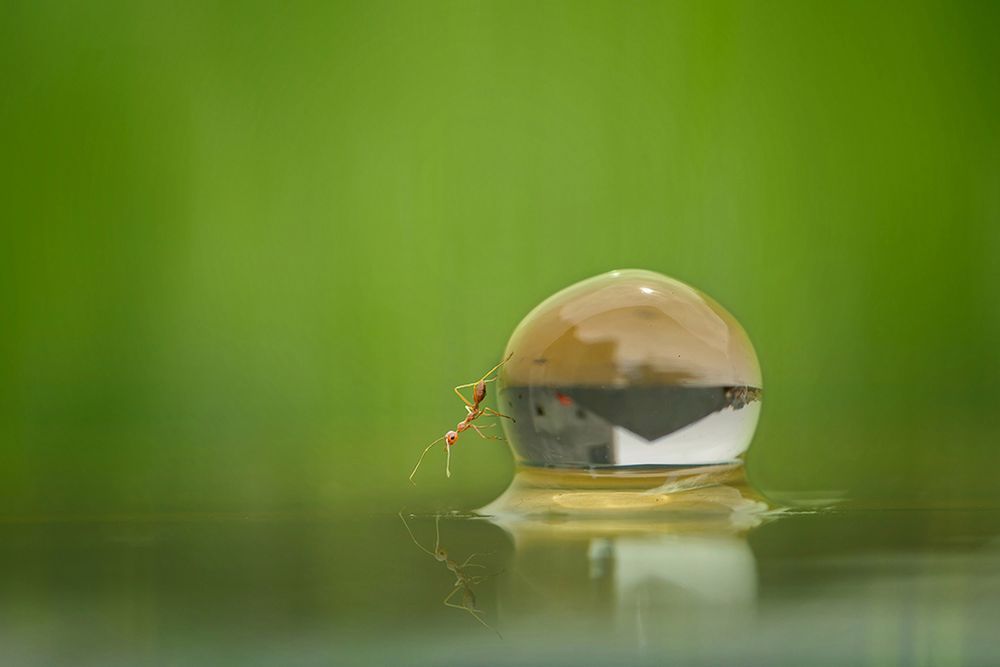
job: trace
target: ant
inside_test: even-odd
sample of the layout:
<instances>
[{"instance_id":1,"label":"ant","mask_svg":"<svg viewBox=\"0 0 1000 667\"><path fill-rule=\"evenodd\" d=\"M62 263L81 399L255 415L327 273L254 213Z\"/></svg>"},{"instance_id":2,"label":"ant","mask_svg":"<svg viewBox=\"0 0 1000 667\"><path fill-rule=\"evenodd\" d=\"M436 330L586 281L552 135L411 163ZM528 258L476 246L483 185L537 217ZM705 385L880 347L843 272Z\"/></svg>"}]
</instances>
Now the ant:
<instances>
[{"instance_id":1,"label":"ant","mask_svg":"<svg viewBox=\"0 0 1000 667\"><path fill-rule=\"evenodd\" d=\"M449 558L447 551L440 544L440 532L439 527L440 515L435 515L435 544L433 550L427 549L417 540L402 513L398 513L409 535L416 546L439 562L443 562L448 570L454 574L456 579L452 589L443 601L443 605L466 611L481 624L494 632L502 639L502 635L494 628L484 621L481 616L483 612L476 607L476 598L471 586L481 583L489 575L470 575L464 571L470 568L483 568L487 566L471 562L473 558L481 554L475 553L468 556L461 564ZM457 604L451 601L460 590L462 594L462 604Z\"/></svg>"},{"instance_id":2,"label":"ant","mask_svg":"<svg viewBox=\"0 0 1000 667\"><path fill-rule=\"evenodd\" d=\"M446 453L446 476L450 478L450 451L461 433L471 428L483 439L498 440L504 440L502 437L483 434L482 429L497 425L493 424L481 427L472 422L484 414L509 419L513 422L513 418L490 408L480 406L487 394L486 383L497 381L496 377L488 378L512 357L513 351L506 358L494 367L476 382L455 386L454 391L464 403L467 413L464 419L457 424L455 430L450 430L443 436L430 443L422 453L409 477L411 483L427 452L437 443L444 440ZM469 401L460 390L473 386L473 400Z\"/></svg>"}]
</instances>

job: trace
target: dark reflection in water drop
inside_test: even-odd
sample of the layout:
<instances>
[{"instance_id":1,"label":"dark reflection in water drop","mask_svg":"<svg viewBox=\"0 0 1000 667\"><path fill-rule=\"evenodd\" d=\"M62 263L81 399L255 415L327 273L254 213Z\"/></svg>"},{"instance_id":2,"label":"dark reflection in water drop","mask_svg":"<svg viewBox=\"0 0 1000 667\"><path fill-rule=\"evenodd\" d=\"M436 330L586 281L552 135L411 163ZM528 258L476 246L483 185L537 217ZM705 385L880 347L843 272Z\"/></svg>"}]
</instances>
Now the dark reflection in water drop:
<instances>
[{"instance_id":1,"label":"dark reflection in water drop","mask_svg":"<svg viewBox=\"0 0 1000 667\"><path fill-rule=\"evenodd\" d=\"M740 452L728 445L752 429L757 417L756 409L743 409L759 399L760 389L749 387L714 387L646 386L611 388L589 386L529 387L508 387L502 390L501 398L516 421L507 426L508 433L520 443L519 454L525 465L578 468L585 467L635 465L673 465L735 462ZM709 418L700 428L670 440L669 436Z\"/></svg>"}]
</instances>

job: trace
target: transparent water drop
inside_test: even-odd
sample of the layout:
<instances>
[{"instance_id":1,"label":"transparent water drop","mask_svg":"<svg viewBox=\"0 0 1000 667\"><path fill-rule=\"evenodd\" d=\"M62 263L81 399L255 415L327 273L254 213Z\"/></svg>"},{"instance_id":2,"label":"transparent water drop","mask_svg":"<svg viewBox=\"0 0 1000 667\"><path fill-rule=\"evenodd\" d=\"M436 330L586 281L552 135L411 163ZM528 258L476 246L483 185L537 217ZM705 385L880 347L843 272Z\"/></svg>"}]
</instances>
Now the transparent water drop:
<instances>
[{"instance_id":1,"label":"transparent water drop","mask_svg":"<svg viewBox=\"0 0 1000 667\"><path fill-rule=\"evenodd\" d=\"M738 462L751 443L761 407L761 374L754 348L742 327L722 306L694 288L660 274L643 270L621 270L590 278L558 292L531 311L513 332L506 351L512 358L500 371L498 390L500 410L514 417L517 422L501 421L520 466L598 471L715 465Z\"/></svg>"}]
</instances>

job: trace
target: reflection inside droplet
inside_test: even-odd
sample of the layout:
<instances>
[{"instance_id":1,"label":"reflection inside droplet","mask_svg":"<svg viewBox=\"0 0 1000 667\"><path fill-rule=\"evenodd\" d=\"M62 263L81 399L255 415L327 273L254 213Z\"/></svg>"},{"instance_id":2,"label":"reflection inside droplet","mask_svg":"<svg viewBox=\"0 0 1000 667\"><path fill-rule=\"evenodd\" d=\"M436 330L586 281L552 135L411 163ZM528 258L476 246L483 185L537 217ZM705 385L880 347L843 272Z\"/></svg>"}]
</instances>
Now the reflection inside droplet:
<instances>
[{"instance_id":1,"label":"reflection inside droplet","mask_svg":"<svg viewBox=\"0 0 1000 667\"><path fill-rule=\"evenodd\" d=\"M560 291L533 310L516 329L506 349L513 359L500 371L499 394L500 406L517 421L503 424L518 462L524 466L595 469L646 466L690 466L728 463L739 460L751 441L760 411L761 378L756 356L747 335L733 317L711 299L683 283L652 272L625 269L592 278Z\"/></svg>"}]
</instances>

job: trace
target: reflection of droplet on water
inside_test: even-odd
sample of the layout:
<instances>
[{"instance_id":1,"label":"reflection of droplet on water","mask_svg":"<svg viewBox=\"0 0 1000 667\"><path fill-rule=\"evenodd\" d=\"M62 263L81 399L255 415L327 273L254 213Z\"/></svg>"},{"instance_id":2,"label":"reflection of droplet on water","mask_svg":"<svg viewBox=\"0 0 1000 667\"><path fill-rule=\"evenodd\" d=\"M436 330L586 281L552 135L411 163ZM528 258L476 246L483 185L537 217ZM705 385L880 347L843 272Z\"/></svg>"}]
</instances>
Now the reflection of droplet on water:
<instances>
[{"instance_id":1,"label":"reflection of droplet on water","mask_svg":"<svg viewBox=\"0 0 1000 667\"><path fill-rule=\"evenodd\" d=\"M750 444L760 411L761 375L755 352L744 330L728 312L704 294L680 282L650 271L622 270L587 279L553 295L528 314L513 333L507 348L512 360L500 370L499 393L500 410L514 416L516 423L503 423L516 457L522 466L579 469L595 471L736 463Z\"/></svg>"},{"instance_id":2,"label":"reflection of droplet on water","mask_svg":"<svg viewBox=\"0 0 1000 667\"><path fill-rule=\"evenodd\" d=\"M587 636L591 643L633 641L639 649L654 651L675 650L691 641L692 632L704 634L706 627L715 639L745 633L753 624L758 596L757 562L743 529L726 521L690 519L674 521L661 515L644 519L576 520L520 517L493 521L510 534L515 550L505 569L509 574L498 585L499 620L511 635L543 631L551 642L553 636ZM703 651L703 637L693 642Z\"/></svg>"}]
</instances>

